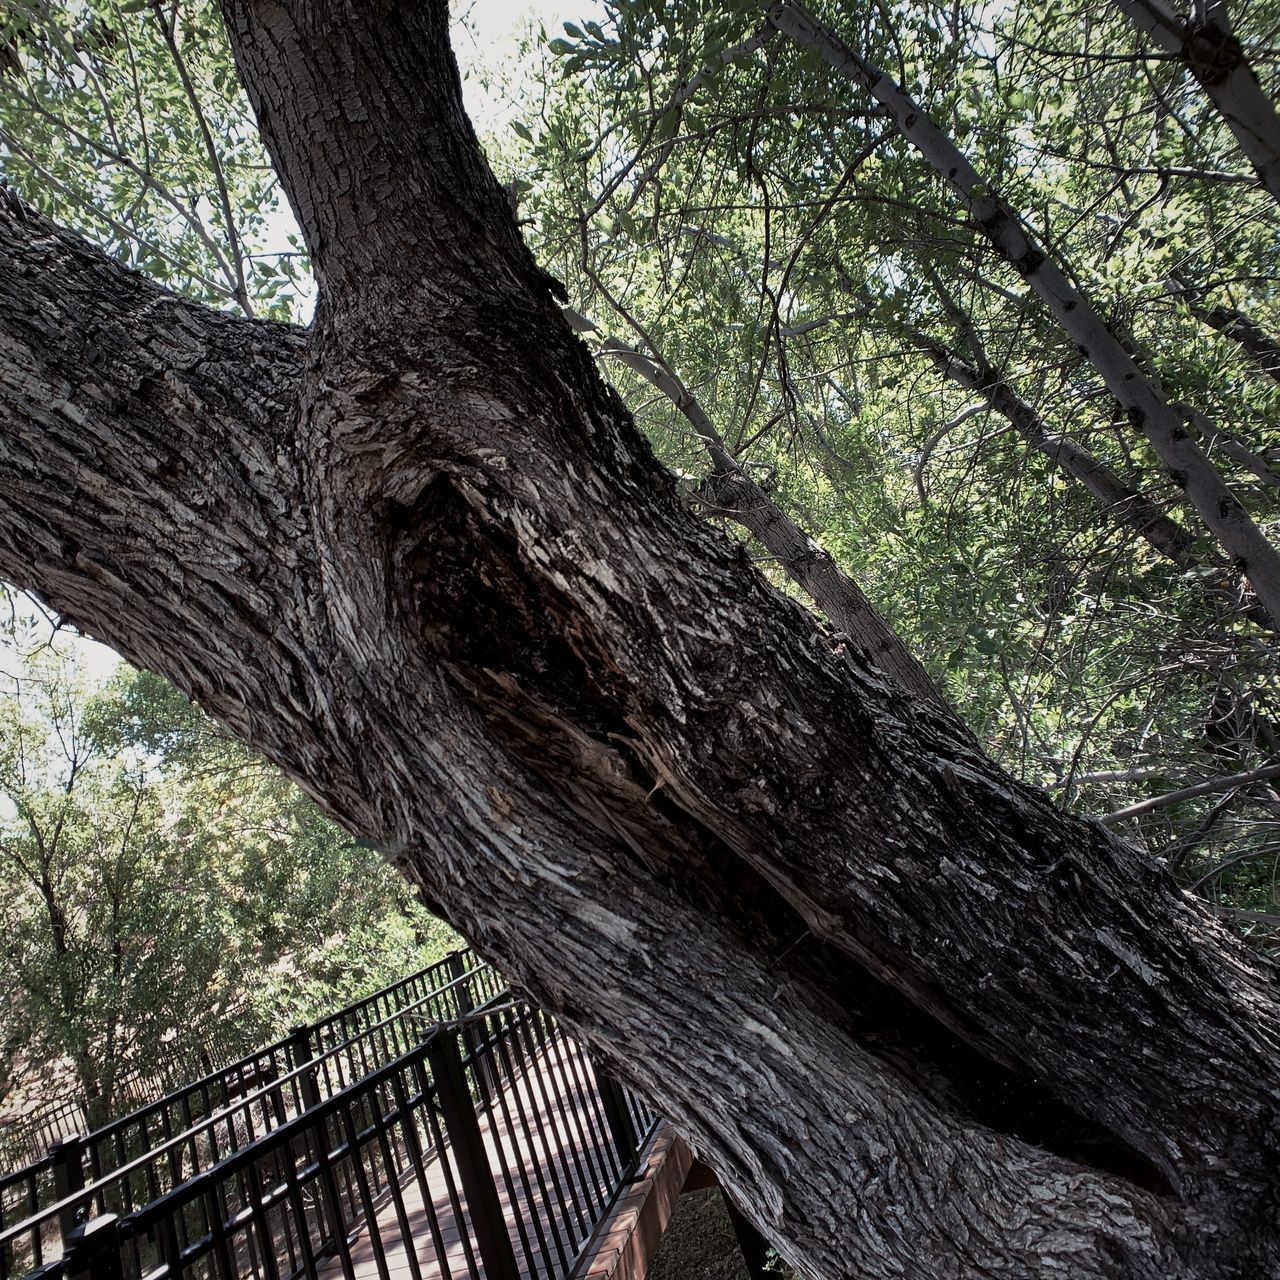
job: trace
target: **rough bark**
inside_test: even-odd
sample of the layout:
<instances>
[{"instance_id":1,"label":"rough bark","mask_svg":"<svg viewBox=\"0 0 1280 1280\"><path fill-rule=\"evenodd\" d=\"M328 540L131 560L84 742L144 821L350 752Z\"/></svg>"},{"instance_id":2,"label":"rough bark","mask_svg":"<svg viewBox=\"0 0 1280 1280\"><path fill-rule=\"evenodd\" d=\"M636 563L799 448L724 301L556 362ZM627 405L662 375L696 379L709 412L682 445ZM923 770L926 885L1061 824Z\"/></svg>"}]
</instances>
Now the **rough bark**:
<instances>
[{"instance_id":1,"label":"rough bark","mask_svg":"<svg viewBox=\"0 0 1280 1280\"><path fill-rule=\"evenodd\" d=\"M319 315L309 334L214 314L170 296L10 205L0 209L0 569L139 664L168 675L298 780L352 831L380 843L491 959L588 1038L670 1115L757 1223L809 1277L1237 1277L1272 1275L1280 1242L1279 1009L1272 972L1140 855L1004 776L927 703L900 695L759 578L739 550L688 511L548 295L462 113L443 5L227 3L238 64L318 269Z\"/></svg>"},{"instance_id":2,"label":"rough bark","mask_svg":"<svg viewBox=\"0 0 1280 1280\"><path fill-rule=\"evenodd\" d=\"M1111 391L1241 573L1247 576L1272 624L1280 627L1280 556L1192 437L1182 414L1170 405L1155 382L1142 371L1129 348L1102 319L1046 249L1033 240L1015 211L986 183L964 155L927 114L888 74L850 47L796 3L777 0L767 6L769 21L803 47L812 49L838 73L858 85L890 111L902 135L964 202L975 224L1048 309Z\"/></svg>"},{"instance_id":3,"label":"rough bark","mask_svg":"<svg viewBox=\"0 0 1280 1280\"><path fill-rule=\"evenodd\" d=\"M1273 197L1280 201L1280 117L1259 82L1238 39L1232 34L1224 2L1194 0L1192 17L1184 18L1162 0L1113 0L1116 6L1159 47L1180 57L1227 123L1262 184Z\"/></svg>"}]
</instances>

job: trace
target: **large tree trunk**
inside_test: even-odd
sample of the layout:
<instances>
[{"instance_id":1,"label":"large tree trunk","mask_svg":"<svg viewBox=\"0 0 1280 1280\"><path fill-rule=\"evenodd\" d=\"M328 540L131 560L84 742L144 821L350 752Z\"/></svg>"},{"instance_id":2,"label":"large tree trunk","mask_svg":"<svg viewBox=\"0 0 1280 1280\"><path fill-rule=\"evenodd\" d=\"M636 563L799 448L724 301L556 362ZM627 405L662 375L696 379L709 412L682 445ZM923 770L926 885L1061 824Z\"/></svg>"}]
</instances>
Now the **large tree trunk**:
<instances>
[{"instance_id":1,"label":"large tree trunk","mask_svg":"<svg viewBox=\"0 0 1280 1280\"><path fill-rule=\"evenodd\" d=\"M810 1277L1239 1277L1274 1275L1280 1243L1280 1016L1273 973L1142 856L1004 776L930 705L888 685L753 572L744 553L689 512L547 292L462 114L443 1L355 6L227 0L236 58L315 260L321 301L309 333L222 316L169 295L10 203L0 216L0 569L139 664L167 675L289 772L350 830L377 841L485 953L586 1037L676 1122L766 1234Z\"/></svg>"}]
</instances>

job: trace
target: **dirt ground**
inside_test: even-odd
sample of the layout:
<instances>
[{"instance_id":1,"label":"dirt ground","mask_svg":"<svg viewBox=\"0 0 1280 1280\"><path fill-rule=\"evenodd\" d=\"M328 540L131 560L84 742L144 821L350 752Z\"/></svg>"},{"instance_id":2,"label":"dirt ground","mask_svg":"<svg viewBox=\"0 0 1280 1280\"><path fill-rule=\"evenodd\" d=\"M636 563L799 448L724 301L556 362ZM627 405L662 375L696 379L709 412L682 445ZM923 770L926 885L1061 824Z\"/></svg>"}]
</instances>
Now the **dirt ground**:
<instances>
[{"instance_id":1,"label":"dirt ground","mask_svg":"<svg viewBox=\"0 0 1280 1280\"><path fill-rule=\"evenodd\" d=\"M682 1195L648 1271L647 1280L750 1280L744 1263L719 1188L714 1187Z\"/></svg>"}]
</instances>

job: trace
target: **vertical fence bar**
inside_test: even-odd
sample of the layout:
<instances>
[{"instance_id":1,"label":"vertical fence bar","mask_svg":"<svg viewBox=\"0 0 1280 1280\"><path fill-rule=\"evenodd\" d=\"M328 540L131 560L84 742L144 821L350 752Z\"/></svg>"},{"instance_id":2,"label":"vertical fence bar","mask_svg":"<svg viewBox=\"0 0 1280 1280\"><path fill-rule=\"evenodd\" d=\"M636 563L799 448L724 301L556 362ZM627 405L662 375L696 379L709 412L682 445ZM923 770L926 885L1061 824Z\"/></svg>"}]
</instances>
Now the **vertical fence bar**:
<instances>
[{"instance_id":1,"label":"vertical fence bar","mask_svg":"<svg viewBox=\"0 0 1280 1280\"><path fill-rule=\"evenodd\" d=\"M466 1204L476 1235L487 1280L519 1280L520 1275L493 1173L486 1152L457 1045L457 1035L441 1028L433 1037L427 1054L438 1087L440 1107L452 1145Z\"/></svg>"},{"instance_id":2,"label":"vertical fence bar","mask_svg":"<svg viewBox=\"0 0 1280 1280\"><path fill-rule=\"evenodd\" d=\"M329 1158L327 1126L321 1118L310 1130L316 1158L321 1218L319 1237L321 1252L324 1247L324 1230L327 1225L333 1250L338 1254L346 1280L355 1280L343 1216L340 1211L339 1196L332 1163ZM314 1061L310 1042L311 1028L304 1023L291 1028L288 1045L289 1062L295 1072ZM320 1100L315 1067L303 1070L295 1077L303 1113L317 1106ZM301 1158L306 1158L304 1137Z\"/></svg>"},{"instance_id":3,"label":"vertical fence bar","mask_svg":"<svg viewBox=\"0 0 1280 1280\"><path fill-rule=\"evenodd\" d=\"M512 1149L513 1161L517 1167L542 1261L548 1275L556 1273L550 1246L554 1246L562 1271L567 1271L569 1258L564 1246L556 1208L563 1206L563 1196L552 1197L546 1178L550 1174L558 1192L552 1154L532 1100L528 1075L521 1075L519 1031L521 1014L517 1013L509 1018L501 1014L494 1015L495 1032L492 1038L493 1049L502 1059L512 1081L512 1085L499 1096ZM536 1187L536 1196L528 1178L531 1170ZM545 1158L545 1165L538 1152L539 1138Z\"/></svg>"},{"instance_id":4,"label":"vertical fence bar","mask_svg":"<svg viewBox=\"0 0 1280 1280\"><path fill-rule=\"evenodd\" d=\"M617 1153L624 1177L633 1172L638 1156L638 1139L627 1104L626 1096L621 1086L601 1068L598 1062L591 1060L607 1124Z\"/></svg>"},{"instance_id":5,"label":"vertical fence bar","mask_svg":"<svg viewBox=\"0 0 1280 1280\"><path fill-rule=\"evenodd\" d=\"M50 1147L48 1153L51 1157L55 1199L61 1201L85 1188L83 1161L84 1139L77 1134L59 1139ZM73 1231L81 1224L86 1207L82 1204L64 1208L59 1213L59 1229L65 1249Z\"/></svg>"},{"instance_id":6,"label":"vertical fence bar","mask_svg":"<svg viewBox=\"0 0 1280 1280\"><path fill-rule=\"evenodd\" d=\"M467 970L464 953L455 951L446 959L451 980L456 984L452 987L453 997L456 1002L456 1017L463 1029L463 1040L474 1067L474 1076L481 1103L486 1109L491 1106L498 1085L495 1077L493 1065L488 1056L479 1052L485 1037L485 1031L468 1020L475 1010L471 989L471 982L466 980Z\"/></svg>"}]
</instances>

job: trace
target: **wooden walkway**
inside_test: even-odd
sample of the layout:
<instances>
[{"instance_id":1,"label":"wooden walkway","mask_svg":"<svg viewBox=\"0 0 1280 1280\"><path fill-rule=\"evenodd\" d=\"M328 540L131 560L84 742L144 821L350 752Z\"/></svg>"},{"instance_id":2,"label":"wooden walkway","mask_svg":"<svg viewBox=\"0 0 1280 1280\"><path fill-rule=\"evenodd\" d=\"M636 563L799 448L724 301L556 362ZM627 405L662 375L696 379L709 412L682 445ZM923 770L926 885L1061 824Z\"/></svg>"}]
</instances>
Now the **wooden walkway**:
<instances>
[{"instance_id":1,"label":"wooden walkway","mask_svg":"<svg viewBox=\"0 0 1280 1280\"><path fill-rule=\"evenodd\" d=\"M478 1114L482 1138L522 1280L554 1280L567 1274L607 1208L619 1181L613 1144L593 1086L592 1069L577 1045L558 1035ZM395 1194L380 1208L373 1231L366 1227L350 1248L354 1280L475 1280L486 1275L473 1230L459 1222L459 1209L470 1217L462 1198L454 1151L431 1152L420 1174L409 1170ZM345 1270L339 1258L320 1269L318 1280L341 1280Z\"/></svg>"}]
</instances>

